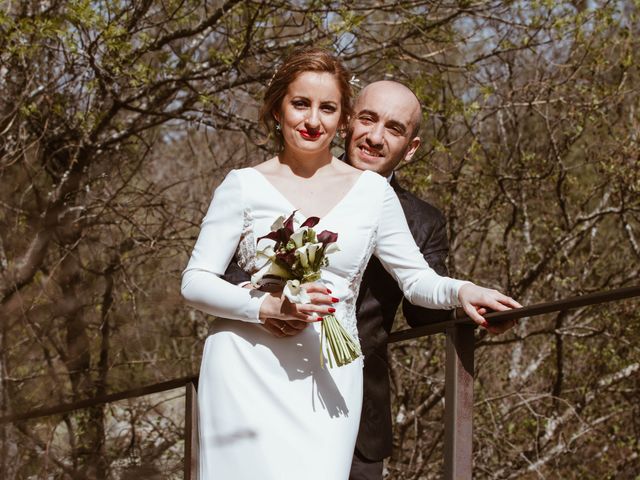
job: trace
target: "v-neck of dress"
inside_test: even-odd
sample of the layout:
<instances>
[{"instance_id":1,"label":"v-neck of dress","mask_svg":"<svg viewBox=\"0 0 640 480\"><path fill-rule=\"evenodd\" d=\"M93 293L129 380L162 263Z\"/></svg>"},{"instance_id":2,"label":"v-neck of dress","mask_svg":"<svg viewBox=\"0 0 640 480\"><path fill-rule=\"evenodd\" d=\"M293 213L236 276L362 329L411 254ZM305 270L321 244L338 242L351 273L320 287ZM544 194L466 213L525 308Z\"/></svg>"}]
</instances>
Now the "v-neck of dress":
<instances>
[{"instance_id":1,"label":"v-neck of dress","mask_svg":"<svg viewBox=\"0 0 640 480\"><path fill-rule=\"evenodd\" d=\"M286 202L292 210L297 211L306 218L317 215L308 215L299 208L294 205L273 183L261 172L253 167L248 168L253 171L267 184L269 188L276 192L282 200ZM347 191L324 215L320 217L320 222L326 218L331 214L349 197L356 188L367 171L365 169L358 177L355 182L351 185Z\"/></svg>"}]
</instances>

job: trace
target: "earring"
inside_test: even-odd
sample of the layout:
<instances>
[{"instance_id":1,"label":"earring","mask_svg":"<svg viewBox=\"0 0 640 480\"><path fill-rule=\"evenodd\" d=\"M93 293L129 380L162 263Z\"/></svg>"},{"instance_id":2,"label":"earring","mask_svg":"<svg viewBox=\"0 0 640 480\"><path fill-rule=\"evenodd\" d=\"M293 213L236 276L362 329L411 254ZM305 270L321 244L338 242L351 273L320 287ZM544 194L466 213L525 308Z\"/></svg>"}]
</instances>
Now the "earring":
<instances>
[{"instance_id":1,"label":"earring","mask_svg":"<svg viewBox=\"0 0 640 480\"><path fill-rule=\"evenodd\" d=\"M281 132L281 127L279 122L276 122L275 127L276 132Z\"/></svg>"}]
</instances>

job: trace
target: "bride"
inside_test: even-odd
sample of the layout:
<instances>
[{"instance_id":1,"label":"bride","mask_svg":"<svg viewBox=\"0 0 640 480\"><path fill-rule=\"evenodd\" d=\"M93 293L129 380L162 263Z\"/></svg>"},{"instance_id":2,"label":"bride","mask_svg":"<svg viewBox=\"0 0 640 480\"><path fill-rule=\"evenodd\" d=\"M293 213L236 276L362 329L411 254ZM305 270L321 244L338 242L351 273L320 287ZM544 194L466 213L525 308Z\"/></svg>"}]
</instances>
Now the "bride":
<instances>
[{"instance_id":1,"label":"bride","mask_svg":"<svg viewBox=\"0 0 640 480\"><path fill-rule=\"evenodd\" d=\"M346 127L351 108L350 77L340 61L322 49L308 49L293 53L278 70L266 91L260 121L273 135L280 154L258 166L231 171L215 192L189 262L183 274L182 293L188 304L216 317L204 347L198 393L200 424L200 474L202 479L294 479L347 480L359 424L362 393L362 358L342 367L321 366L319 355L319 318L332 312L352 335L357 338L355 307L361 277L371 255L376 255L401 286L410 302L429 308L450 308L461 305L478 324L484 321L477 311L485 307L497 310L520 306L512 298L467 282L439 276L426 264L410 233L398 199L386 179L370 171L360 171L333 157L329 149L337 131ZM235 255L243 269L252 274L262 266L256 255L256 239L268 233L276 217L288 216L295 210L298 225L310 216L321 217L316 229L337 232L340 251L331 255L329 267L323 269L321 282L305 285L312 300L311 304L292 304L278 292L268 293L234 286L220 278ZM302 321L310 324L297 335L278 338L262 326L273 318L294 323Z\"/></svg>"}]
</instances>

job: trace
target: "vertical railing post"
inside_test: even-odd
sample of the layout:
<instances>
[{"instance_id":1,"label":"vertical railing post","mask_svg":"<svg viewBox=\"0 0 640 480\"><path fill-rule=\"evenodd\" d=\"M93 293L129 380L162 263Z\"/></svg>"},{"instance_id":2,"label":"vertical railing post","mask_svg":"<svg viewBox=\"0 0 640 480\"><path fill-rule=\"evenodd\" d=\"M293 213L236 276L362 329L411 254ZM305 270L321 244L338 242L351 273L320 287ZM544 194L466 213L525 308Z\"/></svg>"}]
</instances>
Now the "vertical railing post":
<instances>
[{"instance_id":1,"label":"vertical railing post","mask_svg":"<svg viewBox=\"0 0 640 480\"><path fill-rule=\"evenodd\" d=\"M445 406L444 465L444 479L449 480L470 480L472 476L472 436L473 402L474 360L474 325L456 325L446 329Z\"/></svg>"},{"instance_id":2,"label":"vertical railing post","mask_svg":"<svg viewBox=\"0 0 640 480\"><path fill-rule=\"evenodd\" d=\"M198 468L199 466L199 447L198 416L197 391L193 382L188 382L185 386L186 391L185 408L185 440L184 475L185 480L198 480L199 476Z\"/></svg>"}]
</instances>

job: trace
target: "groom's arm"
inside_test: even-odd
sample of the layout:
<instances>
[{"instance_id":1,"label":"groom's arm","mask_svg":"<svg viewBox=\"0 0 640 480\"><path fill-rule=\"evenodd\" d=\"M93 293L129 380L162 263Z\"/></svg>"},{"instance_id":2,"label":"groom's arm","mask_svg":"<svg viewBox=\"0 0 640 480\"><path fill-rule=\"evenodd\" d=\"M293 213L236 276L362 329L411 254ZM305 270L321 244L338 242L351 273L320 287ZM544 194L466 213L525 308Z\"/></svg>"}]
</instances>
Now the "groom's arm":
<instances>
[{"instance_id":1,"label":"groom's arm","mask_svg":"<svg viewBox=\"0 0 640 480\"><path fill-rule=\"evenodd\" d=\"M249 274L248 274L237 265L237 261L235 257L234 257L227 268L227 269L222 277L227 282L237 285L247 282L249 282L251 278Z\"/></svg>"},{"instance_id":2,"label":"groom's arm","mask_svg":"<svg viewBox=\"0 0 640 480\"><path fill-rule=\"evenodd\" d=\"M449 250L449 244L446 229L446 221L444 215L438 211L435 220L419 246L422 253L428 264L440 275L447 276L448 272L446 262ZM440 310L428 309L411 304L405 297L403 300L403 312L408 324L413 327L444 321L450 318L450 310Z\"/></svg>"}]
</instances>

